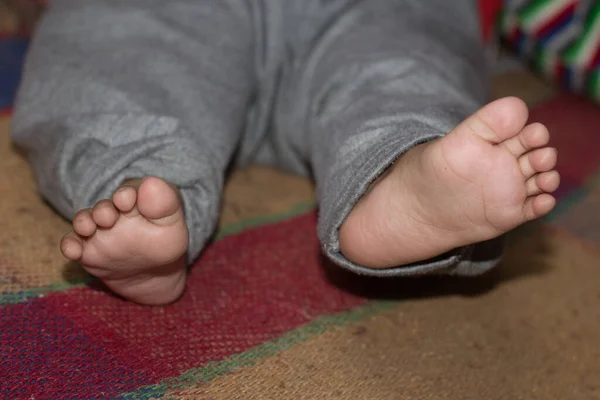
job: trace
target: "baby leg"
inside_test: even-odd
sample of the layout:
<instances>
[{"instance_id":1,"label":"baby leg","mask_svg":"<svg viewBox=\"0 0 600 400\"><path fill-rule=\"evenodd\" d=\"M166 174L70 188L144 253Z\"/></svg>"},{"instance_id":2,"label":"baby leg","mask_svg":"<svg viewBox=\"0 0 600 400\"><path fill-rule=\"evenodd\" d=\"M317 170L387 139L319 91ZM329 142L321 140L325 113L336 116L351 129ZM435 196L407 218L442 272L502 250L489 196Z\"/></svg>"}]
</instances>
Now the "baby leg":
<instances>
[{"instance_id":1,"label":"baby leg","mask_svg":"<svg viewBox=\"0 0 600 400\"><path fill-rule=\"evenodd\" d=\"M118 294L137 302L148 304L163 304L176 300L184 290L187 264L197 257L216 224L225 171L243 128L248 100L254 84L252 34L249 18L239 1L92 1L65 0L52 4L38 30L29 55L15 116L14 140L28 151L42 194L65 216L73 220L73 231L66 235L61 246L66 257L80 262L91 273L99 277Z\"/></svg>"},{"instance_id":2,"label":"baby leg","mask_svg":"<svg viewBox=\"0 0 600 400\"><path fill-rule=\"evenodd\" d=\"M554 205L554 198L547 193L557 189L559 177L555 170L556 151L546 146L549 138L547 129L538 123L526 126L527 110L522 101L513 98L500 100L484 107L487 87L483 47L480 41L475 2L436 0L371 0L354 2L337 15L314 46L297 79L298 124L305 129L296 136L308 135L308 152L317 182L320 210L319 235L326 253L334 261L359 273L378 275L406 275L439 272L477 274L492 266L495 262L470 263L471 245L496 238L520 224L548 213Z\"/></svg>"}]
</instances>

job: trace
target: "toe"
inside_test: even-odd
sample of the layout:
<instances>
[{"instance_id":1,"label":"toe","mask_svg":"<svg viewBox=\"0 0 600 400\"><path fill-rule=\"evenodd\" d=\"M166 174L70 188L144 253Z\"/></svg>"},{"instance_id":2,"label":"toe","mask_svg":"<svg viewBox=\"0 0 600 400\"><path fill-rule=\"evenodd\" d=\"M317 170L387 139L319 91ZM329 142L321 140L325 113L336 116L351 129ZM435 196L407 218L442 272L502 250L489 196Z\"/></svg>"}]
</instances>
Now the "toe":
<instances>
[{"instance_id":1,"label":"toe","mask_svg":"<svg viewBox=\"0 0 600 400\"><path fill-rule=\"evenodd\" d=\"M77 235L74 231L71 231L62 238L60 245L61 251L64 257L72 261L78 260L82 257L83 253L83 241L81 237Z\"/></svg>"},{"instance_id":2,"label":"toe","mask_svg":"<svg viewBox=\"0 0 600 400\"><path fill-rule=\"evenodd\" d=\"M527 121L528 117L528 109L525 103L521 100L515 97L507 97L492 102L485 106L458 126L455 131L464 134L476 135L485 140L497 144L509 139L521 132Z\"/></svg>"},{"instance_id":3,"label":"toe","mask_svg":"<svg viewBox=\"0 0 600 400\"><path fill-rule=\"evenodd\" d=\"M159 222L170 223L172 219L181 217L181 202L178 194L173 187L161 179L153 177L145 178L138 190L137 197L137 207L140 213L154 222Z\"/></svg>"},{"instance_id":4,"label":"toe","mask_svg":"<svg viewBox=\"0 0 600 400\"><path fill-rule=\"evenodd\" d=\"M555 168L557 161L557 151L555 148L545 147L547 148L538 149L531 151L525 154L518 159L522 174L527 178L531 177L536 173L549 171Z\"/></svg>"},{"instance_id":5,"label":"toe","mask_svg":"<svg viewBox=\"0 0 600 400\"><path fill-rule=\"evenodd\" d=\"M134 207L136 203L137 197L137 189L131 186L121 186L113 195L113 202L116 208L122 212L126 213L131 211Z\"/></svg>"},{"instance_id":6,"label":"toe","mask_svg":"<svg viewBox=\"0 0 600 400\"><path fill-rule=\"evenodd\" d=\"M556 203L555 199L552 195L544 193L539 195L528 198L524 204L523 212L523 216L524 220L529 221L542 217L548 214L554 207Z\"/></svg>"},{"instance_id":7,"label":"toe","mask_svg":"<svg viewBox=\"0 0 600 400\"><path fill-rule=\"evenodd\" d=\"M549 141L550 137L548 129L542 123L532 123L524 128L518 135L503 142L502 145L508 149L515 157L519 157L529 151L547 145Z\"/></svg>"},{"instance_id":8,"label":"toe","mask_svg":"<svg viewBox=\"0 0 600 400\"><path fill-rule=\"evenodd\" d=\"M530 178L526 181L527 191L527 196L532 196L537 195L543 193L551 193L557 190L559 186L560 182L560 174L555 170L550 171L537 174Z\"/></svg>"},{"instance_id":9,"label":"toe","mask_svg":"<svg viewBox=\"0 0 600 400\"><path fill-rule=\"evenodd\" d=\"M119 217L119 213L114 204L111 200L100 200L94 207L92 212L92 216L95 223L99 226L103 228L111 228L115 223Z\"/></svg>"},{"instance_id":10,"label":"toe","mask_svg":"<svg viewBox=\"0 0 600 400\"><path fill-rule=\"evenodd\" d=\"M92 217L92 209L83 209L77 213L73 219L73 229L76 234L86 237L90 236L94 234L97 228L97 226Z\"/></svg>"}]
</instances>

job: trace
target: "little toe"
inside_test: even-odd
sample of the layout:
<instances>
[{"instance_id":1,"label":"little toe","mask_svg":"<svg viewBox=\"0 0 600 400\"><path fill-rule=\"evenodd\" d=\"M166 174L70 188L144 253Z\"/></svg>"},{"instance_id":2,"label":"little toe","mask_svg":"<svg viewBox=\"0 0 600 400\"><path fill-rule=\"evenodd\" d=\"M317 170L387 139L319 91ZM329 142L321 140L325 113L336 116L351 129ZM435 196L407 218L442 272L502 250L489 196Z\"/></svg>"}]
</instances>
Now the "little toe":
<instances>
[{"instance_id":1,"label":"little toe","mask_svg":"<svg viewBox=\"0 0 600 400\"><path fill-rule=\"evenodd\" d=\"M77 261L82 257L83 253L83 240L73 231L71 231L62 238L60 245L61 251L64 257L72 261Z\"/></svg>"},{"instance_id":2,"label":"little toe","mask_svg":"<svg viewBox=\"0 0 600 400\"><path fill-rule=\"evenodd\" d=\"M549 171L556 167L557 159L557 151L555 148L545 147L546 148L536 149L525 154L518 159L522 173L527 179L537 173Z\"/></svg>"},{"instance_id":3,"label":"little toe","mask_svg":"<svg viewBox=\"0 0 600 400\"><path fill-rule=\"evenodd\" d=\"M73 224L72 222L74 232L81 236L88 237L94 234L97 228L97 226L92 217L92 209L83 209L77 213L73 219Z\"/></svg>"},{"instance_id":4,"label":"little toe","mask_svg":"<svg viewBox=\"0 0 600 400\"><path fill-rule=\"evenodd\" d=\"M529 151L547 145L549 141L550 137L548 129L542 123L533 123L528 125L516 136L509 139L501 144L508 149L515 157L519 157Z\"/></svg>"},{"instance_id":5,"label":"little toe","mask_svg":"<svg viewBox=\"0 0 600 400\"><path fill-rule=\"evenodd\" d=\"M95 223L99 226L103 228L111 228L115 223L119 217L119 213L114 204L111 200L100 200L94 207L92 212L92 216Z\"/></svg>"},{"instance_id":6,"label":"little toe","mask_svg":"<svg viewBox=\"0 0 600 400\"><path fill-rule=\"evenodd\" d=\"M118 189L117 189L113 195L113 202L116 208L122 212L126 213L131 211L134 207L136 203L137 197L137 189L131 186L122 186Z\"/></svg>"},{"instance_id":7,"label":"little toe","mask_svg":"<svg viewBox=\"0 0 600 400\"><path fill-rule=\"evenodd\" d=\"M523 216L526 221L530 221L544 216L548 214L556 205L556 201L554 197L549 194L546 193L528 198L524 204L523 212L524 214Z\"/></svg>"}]
</instances>

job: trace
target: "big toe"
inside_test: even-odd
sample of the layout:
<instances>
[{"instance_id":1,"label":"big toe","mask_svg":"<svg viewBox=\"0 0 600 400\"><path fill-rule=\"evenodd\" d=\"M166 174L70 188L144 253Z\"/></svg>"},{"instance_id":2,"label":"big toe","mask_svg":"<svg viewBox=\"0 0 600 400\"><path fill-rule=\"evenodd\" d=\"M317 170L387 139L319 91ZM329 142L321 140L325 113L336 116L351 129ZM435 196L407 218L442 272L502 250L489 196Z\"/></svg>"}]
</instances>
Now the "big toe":
<instances>
[{"instance_id":1,"label":"big toe","mask_svg":"<svg viewBox=\"0 0 600 400\"><path fill-rule=\"evenodd\" d=\"M147 177L141 184L138 189L137 198L137 207L140 213L147 218L156 222L162 221L169 222L168 220L173 217L179 217L181 206L179 195L173 187L166 182L156 177Z\"/></svg>"},{"instance_id":2,"label":"big toe","mask_svg":"<svg viewBox=\"0 0 600 400\"><path fill-rule=\"evenodd\" d=\"M461 135L475 135L485 140L495 144L500 143L517 135L524 127L528 119L528 109L525 103L521 99L514 97L507 97L489 103L464 121L454 130Z\"/></svg>"}]
</instances>

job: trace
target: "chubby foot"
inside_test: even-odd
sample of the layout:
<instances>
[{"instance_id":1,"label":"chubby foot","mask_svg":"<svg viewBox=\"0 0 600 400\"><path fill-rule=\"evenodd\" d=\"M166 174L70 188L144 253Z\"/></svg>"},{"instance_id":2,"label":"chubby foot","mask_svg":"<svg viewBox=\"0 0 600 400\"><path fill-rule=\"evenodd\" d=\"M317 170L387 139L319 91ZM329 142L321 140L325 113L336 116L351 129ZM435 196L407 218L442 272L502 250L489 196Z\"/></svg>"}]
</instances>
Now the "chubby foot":
<instances>
[{"instance_id":1,"label":"chubby foot","mask_svg":"<svg viewBox=\"0 0 600 400\"><path fill-rule=\"evenodd\" d=\"M178 299L184 291L186 279L186 264L185 255L188 245L188 233L178 192L166 182L157 178L151 177L123 184L114 194L111 200L101 200L91 209L80 210L73 220L73 230L65 235L61 243L62 254L68 259L80 262L89 273L101 279L111 290L127 299L141 304L154 305L168 304Z\"/></svg>"},{"instance_id":2,"label":"chubby foot","mask_svg":"<svg viewBox=\"0 0 600 400\"><path fill-rule=\"evenodd\" d=\"M526 105L518 98L504 98L489 104L464 121L445 137L413 148L401 157L356 205L340 229L340 249L350 261L372 268L387 268L429 259L456 248L494 238L524 223L546 215L555 207L555 199L549 194L558 188L560 178L556 170L557 152L548 146L549 132L543 125L536 123L525 126L529 115Z\"/></svg>"}]
</instances>

